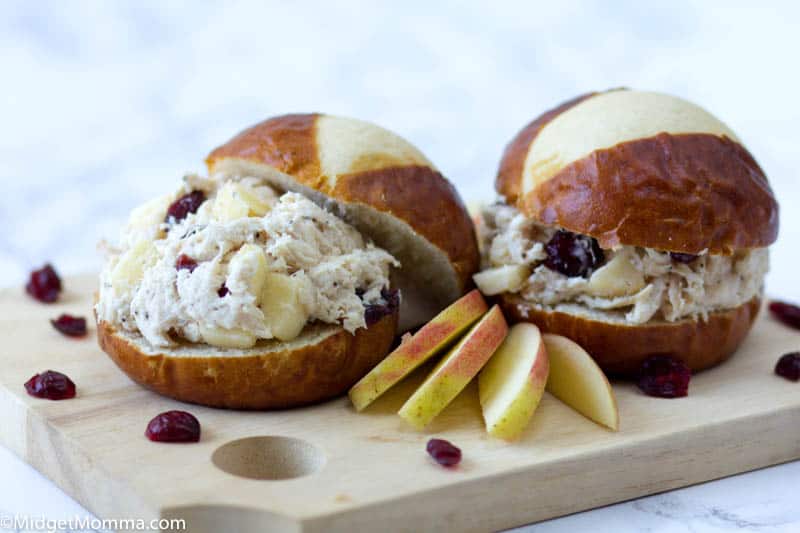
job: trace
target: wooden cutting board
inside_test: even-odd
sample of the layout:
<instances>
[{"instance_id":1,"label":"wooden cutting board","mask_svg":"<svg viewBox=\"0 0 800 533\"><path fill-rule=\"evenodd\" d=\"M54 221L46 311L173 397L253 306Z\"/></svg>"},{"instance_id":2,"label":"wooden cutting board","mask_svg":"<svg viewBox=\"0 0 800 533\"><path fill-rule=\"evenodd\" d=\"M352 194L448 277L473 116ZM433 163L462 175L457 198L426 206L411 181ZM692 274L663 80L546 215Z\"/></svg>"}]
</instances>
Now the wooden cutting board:
<instances>
[{"instance_id":1,"label":"wooden cutting board","mask_svg":"<svg viewBox=\"0 0 800 533\"><path fill-rule=\"evenodd\" d=\"M92 512L103 518L185 517L191 532L320 531L477 531L507 528L800 458L800 386L773 375L774 364L781 354L800 349L800 334L762 315L745 344L730 362L693 378L688 398L669 400L646 397L630 384L615 383L622 429L614 434L587 420L547 394L520 442L510 445L485 436L475 386L469 388L423 433L414 432L394 414L422 376L416 374L362 414L355 414L345 397L314 407L276 412L234 412L188 405L157 396L130 382L97 347L93 330L86 340L64 338L47 321L65 311L90 317L95 276L68 279L60 302L49 306L34 302L18 288L0 292L0 421L1 443L46 475ZM198 416L204 431L198 444L151 444L142 434L151 416L169 409L185 409ZM63 371L78 384L77 399L56 402L31 398L22 385L32 375L46 369ZM449 471L429 461L424 449L430 436L447 438L461 447L465 458L459 467ZM273 478L307 474L289 479L251 479L228 472Z\"/></svg>"}]
</instances>

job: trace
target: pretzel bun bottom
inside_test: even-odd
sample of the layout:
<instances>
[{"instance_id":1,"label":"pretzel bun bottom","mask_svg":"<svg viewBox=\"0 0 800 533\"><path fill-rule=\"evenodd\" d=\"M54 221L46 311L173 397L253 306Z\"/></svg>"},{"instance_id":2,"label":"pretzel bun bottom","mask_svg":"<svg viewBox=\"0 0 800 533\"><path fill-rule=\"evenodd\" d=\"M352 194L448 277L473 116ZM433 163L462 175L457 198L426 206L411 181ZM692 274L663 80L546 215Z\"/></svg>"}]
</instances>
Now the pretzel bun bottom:
<instances>
[{"instance_id":1,"label":"pretzel bun bottom","mask_svg":"<svg viewBox=\"0 0 800 533\"><path fill-rule=\"evenodd\" d=\"M719 364L731 356L746 337L760 309L760 298L755 298L740 306L733 309L710 313L707 319L688 319L675 322L653 321L638 326L607 322L557 311L546 310L525 301L517 294L506 293L498 296L498 302L510 322L530 322L536 324L542 331L566 336L581 345L595 360L604 371L610 374L625 377L635 377L643 361L649 356L658 354L671 356L681 360L693 371L700 371Z\"/></svg>"}]
</instances>

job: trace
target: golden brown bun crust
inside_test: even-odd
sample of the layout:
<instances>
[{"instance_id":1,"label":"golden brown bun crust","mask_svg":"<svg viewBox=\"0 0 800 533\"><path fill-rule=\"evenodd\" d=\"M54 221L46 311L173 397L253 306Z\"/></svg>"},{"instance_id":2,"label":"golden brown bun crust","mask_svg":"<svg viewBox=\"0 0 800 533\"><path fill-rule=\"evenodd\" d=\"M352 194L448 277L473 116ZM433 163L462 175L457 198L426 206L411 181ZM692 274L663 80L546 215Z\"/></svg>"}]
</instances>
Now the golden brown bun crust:
<instances>
[{"instance_id":1,"label":"golden brown bun crust","mask_svg":"<svg viewBox=\"0 0 800 533\"><path fill-rule=\"evenodd\" d=\"M710 314L708 320L649 323L637 326L620 325L597 321L560 312L550 312L534 308L527 304L517 295L507 293L498 297L499 304L510 322L530 322L536 324L542 331L566 336L581 345L597 362L604 371L613 375L634 376L645 358L655 354L667 354L682 360L694 371L706 369L726 360L737 348L747 335L760 309L760 300L756 298L734 309Z\"/></svg>"},{"instance_id":2,"label":"golden brown bun crust","mask_svg":"<svg viewBox=\"0 0 800 533\"><path fill-rule=\"evenodd\" d=\"M587 93L567 101L539 116L522 129L507 146L502 157L495 184L496 190L505 197L508 203L512 205L516 204L519 199L521 191L521 178L524 164L530 145L544 126L557 116L597 93Z\"/></svg>"},{"instance_id":3,"label":"golden brown bun crust","mask_svg":"<svg viewBox=\"0 0 800 533\"><path fill-rule=\"evenodd\" d=\"M737 249L769 246L777 238L778 226L777 204L764 174L747 150L729 139L706 134L661 135L620 144L610 149L598 150L583 159L569 165L524 198L524 211L547 225L557 226L597 238L602 248L611 248L621 244L695 254L704 251L728 254ZM585 194L590 186L593 193Z\"/></svg>"},{"instance_id":4,"label":"golden brown bun crust","mask_svg":"<svg viewBox=\"0 0 800 533\"><path fill-rule=\"evenodd\" d=\"M227 159L238 159L260 164L267 164L292 177L301 184L342 202L366 204L377 210L390 213L405 222L432 244L447 254L458 276L462 292L471 286L471 276L479 267L479 254L473 225L466 209L454 187L434 168L382 151L380 146L366 148L349 163L349 172L330 176L331 171L322 167L317 124L325 115L307 114L279 116L260 123L244 131L209 154L205 161L212 173L217 162Z\"/></svg>"},{"instance_id":5,"label":"golden brown bun crust","mask_svg":"<svg viewBox=\"0 0 800 533\"><path fill-rule=\"evenodd\" d=\"M397 324L397 312L382 318L368 328L361 328L353 335L343 329L317 343L286 351L274 351L258 355L230 357L221 356L195 357L190 356L146 355L131 341L115 332L114 328L106 322L99 322L97 328L100 347L108 354L121 370L137 383L160 394L182 401L216 407L242 409L267 409L286 408L319 402L342 394L386 356L392 343Z\"/></svg>"},{"instance_id":6,"label":"golden brown bun crust","mask_svg":"<svg viewBox=\"0 0 800 533\"><path fill-rule=\"evenodd\" d=\"M478 270L480 261L473 224L454 187L436 171L426 166L408 166L399 168L387 168L339 177L333 196L348 202L357 202L367 204L381 211L388 212L408 223L412 228L447 254L461 282L462 291L471 286L471 276Z\"/></svg>"},{"instance_id":7,"label":"golden brown bun crust","mask_svg":"<svg viewBox=\"0 0 800 533\"><path fill-rule=\"evenodd\" d=\"M320 178L320 168L315 137L315 123L319 115L315 113L309 114L290 114L272 118L262 122L241 132L225 144L215 149L208 155L206 162L211 169L217 160L229 157L241 158L269 165L286 174L294 176L303 183L309 185Z\"/></svg>"},{"instance_id":8,"label":"golden brown bun crust","mask_svg":"<svg viewBox=\"0 0 800 533\"><path fill-rule=\"evenodd\" d=\"M774 243L778 230L778 206L763 170L724 124L694 104L666 95L623 90L586 94L545 113L520 132L505 151L496 182L497 191L528 216L545 224L596 237L603 248L627 245L694 254L704 251L727 255L738 249L764 247Z\"/></svg>"}]
</instances>

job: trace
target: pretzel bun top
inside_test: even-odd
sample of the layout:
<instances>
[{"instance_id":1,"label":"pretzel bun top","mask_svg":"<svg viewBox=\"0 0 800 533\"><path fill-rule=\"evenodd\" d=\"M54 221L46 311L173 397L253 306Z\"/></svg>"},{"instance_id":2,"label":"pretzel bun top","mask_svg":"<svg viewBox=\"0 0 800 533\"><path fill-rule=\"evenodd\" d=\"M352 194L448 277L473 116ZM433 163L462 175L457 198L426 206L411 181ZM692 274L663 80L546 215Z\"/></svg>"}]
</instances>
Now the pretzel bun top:
<instances>
[{"instance_id":1,"label":"pretzel bun top","mask_svg":"<svg viewBox=\"0 0 800 533\"><path fill-rule=\"evenodd\" d=\"M604 249L624 245L639 246L674 252L730 254L736 250L769 246L778 236L778 206L763 170L731 130L703 108L676 97L658 93L619 89L579 96L541 115L518 133L505 150L496 181L497 191L528 216L542 223L595 237Z\"/></svg>"},{"instance_id":2,"label":"pretzel bun top","mask_svg":"<svg viewBox=\"0 0 800 533\"><path fill-rule=\"evenodd\" d=\"M393 133L365 121L320 114L291 114L272 118L250 127L210 153L206 161L210 173L260 176L281 189L297 191L330 208L400 260L402 265L396 279L403 293L403 302L400 315L401 329L408 329L429 319L444 306L464 293L479 265L479 255L472 222L456 190L417 148Z\"/></svg>"}]
</instances>

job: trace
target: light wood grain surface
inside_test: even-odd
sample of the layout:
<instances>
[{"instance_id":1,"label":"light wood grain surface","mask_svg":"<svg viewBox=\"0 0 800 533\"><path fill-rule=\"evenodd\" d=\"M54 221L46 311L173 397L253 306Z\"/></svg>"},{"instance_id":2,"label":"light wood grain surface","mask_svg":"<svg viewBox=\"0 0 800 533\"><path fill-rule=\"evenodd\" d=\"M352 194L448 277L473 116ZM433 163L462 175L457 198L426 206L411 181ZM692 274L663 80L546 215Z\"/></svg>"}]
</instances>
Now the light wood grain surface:
<instances>
[{"instance_id":1,"label":"light wood grain surface","mask_svg":"<svg viewBox=\"0 0 800 533\"><path fill-rule=\"evenodd\" d=\"M50 478L91 511L103 517L185 517L191 531L346 531L379 529L387 531L480 531L509 527L708 480L800 457L800 386L777 377L771 372L780 354L800 348L800 335L762 315L744 346L728 363L693 378L689 398L666 400L646 397L630 384L615 383L621 418L620 433L611 433L585 419L547 394L520 442L510 445L484 435L475 386L468 387L424 433L415 432L394 414L423 376L418 373L360 415L355 413L345 398L310 408L266 413L224 411L183 404L155 395L133 384L97 347L92 330L86 340L63 338L47 321L65 311L90 316L95 276L66 279L66 291L57 305L35 303L18 288L0 292L0 358L0 442ZM178 408L195 413L204 428L201 442L187 445L150 443L143 435L146 424L157 412ZM55 402L28 397L22 385L30 376L47 368L64 372L76 382L79 394L74 400ZM458 469L446 470L431 462L423 449L429 436L445 437L461 447L465 457ZM225 472L211 461L217 450L234 440L260 436L285 437L228 446L216 452L217 463L244 472L275 475L317 470L299 478L279 480L250 479Z\"/></svg>"}]
</instances>

